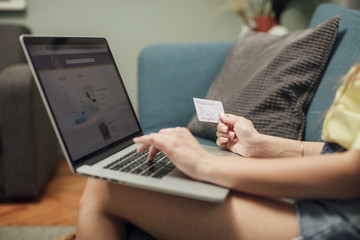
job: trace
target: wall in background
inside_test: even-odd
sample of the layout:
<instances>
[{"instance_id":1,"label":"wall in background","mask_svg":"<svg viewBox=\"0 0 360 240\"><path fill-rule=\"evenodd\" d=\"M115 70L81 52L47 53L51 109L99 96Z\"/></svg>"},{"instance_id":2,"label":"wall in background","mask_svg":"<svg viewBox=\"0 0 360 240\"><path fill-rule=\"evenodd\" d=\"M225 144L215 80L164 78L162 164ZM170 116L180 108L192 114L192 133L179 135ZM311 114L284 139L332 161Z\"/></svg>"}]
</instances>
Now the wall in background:
<instances>
[{"instance_id":1,"label":"wall in background","mask_svg":"<svg viewBox=\"0 0 360 240\"><path fill-rule=\"evenodd\" d=\"M288 5L288 7L284 12L281 19L281 23L291 30L306 28L308 26L312 16L318 5L324 3L329 3L329 2L333 3L333 1L342 1L340 0L292 0Z\"/></svg>"},{"instance_id":2,"label":"wall in background","mask_svg":"<svg viewBox=\"0 0 360 240\"><path fill-rule=\"evenodd\" d=\"M148 44L159 42L189 42L230 41L236 40L242 23L241 19L232 12L221 13L216 10L212 0L102 0L96 1L90 0L27 0L27 7L25 12L0 12L0 24L7 23L18 23L27 25L34 34L59 35L105 36L108 40L132 101L137 109L137 58L141 50ZM283 24L292 30L306 27L313 10L313 1L303 0L298 4L292 4L284 15Z\"/></svg>"}]
</instances>

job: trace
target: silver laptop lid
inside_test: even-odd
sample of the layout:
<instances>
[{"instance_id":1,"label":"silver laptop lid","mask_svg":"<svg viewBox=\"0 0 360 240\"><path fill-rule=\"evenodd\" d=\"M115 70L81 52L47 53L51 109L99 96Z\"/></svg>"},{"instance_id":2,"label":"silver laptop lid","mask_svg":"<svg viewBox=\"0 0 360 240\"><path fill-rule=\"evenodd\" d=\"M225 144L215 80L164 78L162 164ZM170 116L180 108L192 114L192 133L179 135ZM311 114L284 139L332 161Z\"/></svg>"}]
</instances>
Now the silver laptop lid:
<instances>
[{"instance_id":1,"label":"silver laptop lid","mask_svg":"<svg viewBox=\"0 0 360 240\"><path fill-rule=\"evenodd\" d=\"M23 35L20 39L35 77L42 96L64 151L75 168L86 161L95 161L100 160L132 144L132 138L142 134L141 128L112 55L108 44L105 38L89 37L50 37Z\"/></svg>"}]
</instances>

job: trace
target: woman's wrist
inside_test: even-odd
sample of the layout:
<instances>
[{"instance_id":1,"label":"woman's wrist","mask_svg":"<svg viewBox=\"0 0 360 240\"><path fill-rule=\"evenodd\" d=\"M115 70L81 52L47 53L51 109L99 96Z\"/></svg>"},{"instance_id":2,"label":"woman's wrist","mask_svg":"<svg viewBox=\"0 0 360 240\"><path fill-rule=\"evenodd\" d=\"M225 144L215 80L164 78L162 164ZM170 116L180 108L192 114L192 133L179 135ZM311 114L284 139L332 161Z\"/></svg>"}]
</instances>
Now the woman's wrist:
<instances>
[{"instance_id":1,"label":"woman's wrist","mask_svg":"<svg viewBox=\"0 0 360 240\"><path fill-rule=\"evenodd\" d=\"M257 158L274 157L274 151L272 141L273 140L271 136L266 135L262 134L258 134L258 135L250 140L249 141L248 151L249 157Z\"/></svg>"},{"instance_id":2,"label":"woman's wrist","mask_svg":"<svg viewBox=\"0 0 360 240\"><path fill-rule=\"evenodd\" d=\"M251 147L249 153L250 157L265 158L284 157L288 157L303 156L304 150L303 144L299 141L288 139L261 134L251 141Z\"/></svg>"},{"instance_id":3,"label":"woman's wrist","mask_svg":"<svg viewBox=\"0 0 360 240\"><path fill-rule=\"evenodd\" d=\"M195 175L196 175L195 179L199 181L203 181L207 182L214 183L216 182L214 177L218 174L219 167L221 166L221 160L219 160L219 157L211 154L210 154L204 159L207 159L203 161L199 161L196 167L196 171Z\"/></svg>"}]
</instances>

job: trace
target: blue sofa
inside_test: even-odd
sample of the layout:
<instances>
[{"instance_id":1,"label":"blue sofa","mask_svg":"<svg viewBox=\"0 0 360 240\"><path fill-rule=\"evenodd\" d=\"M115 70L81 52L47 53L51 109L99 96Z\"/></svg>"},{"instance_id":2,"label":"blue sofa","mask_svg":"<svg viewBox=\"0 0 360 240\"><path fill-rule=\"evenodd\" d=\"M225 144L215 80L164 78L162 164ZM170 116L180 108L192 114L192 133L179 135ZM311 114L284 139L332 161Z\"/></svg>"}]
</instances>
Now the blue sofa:
<instances>
[{"instance_id":1,"label":"blue sofa","mask_svg":"<svg viewBox=\"0 0 360 240\"><path fill-rule=\"evenodd\" d=\"M204 98L211 84L217 76L221 69L229 51L235 42L212 42L210 43L163 43L150 45L143 49L138 60L138 104L140 122L145 133L155 132L162 128L178 126L187 126L195 112L192 97ZM347 73L351 66L359 61L360 45L360 11L352 10L329 4L321 4L313 15L309 28L313 27L326 20L337 15L341 16L338 34L328 65L316 94L308 110L305 140L310 141L320 141L323 118L334 97L340 78ZM210 145L215 145L214 141L198 137L199 142Z\"/></svg>"},{"instance_id":2,"label":"blue sofa","mask_svg":"<svg viewBox=\"0 0 360 240\"><path fill-rule=\"evenodd\" d=\"M203 98L220 71L230 49L235 42L216 42L212 43L167 43L155 44L145 47L138 58L138 106L140 122L145 133L155 132L163 128L178 126L187 126L195 112L192 97ZM316 94L307 113L305 140L310 141L321 141L321 132L324 115L332 102L341 77L345 75L352 66L359 61L360 45L360 11L347 9L330 4L324 4L319 6L313 16L309 27L313 27L326 20L337 15L341 16L338 34L328 65ZM152 237L138 229L134 228L129 239L153 239ZM197 137L200 143L211 145L217 145L211 140Z\"/></svg>"}]
</instances>

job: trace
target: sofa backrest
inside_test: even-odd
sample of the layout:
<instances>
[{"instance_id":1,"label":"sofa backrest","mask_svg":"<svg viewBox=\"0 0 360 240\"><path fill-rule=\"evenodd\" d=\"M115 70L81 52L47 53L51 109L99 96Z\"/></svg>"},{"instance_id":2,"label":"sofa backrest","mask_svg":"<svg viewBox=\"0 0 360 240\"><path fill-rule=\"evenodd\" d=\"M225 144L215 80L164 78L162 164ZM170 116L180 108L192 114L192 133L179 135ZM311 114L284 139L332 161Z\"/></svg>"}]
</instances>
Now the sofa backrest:
<instances>
[{"instance_id":1,"label":"sofa backrest","mask_svg":"<svg viewBox=\"0 0 360 240\"><path fill-rule=\"evenodd\" d=\"M178 126L186 126L195 113L192 97L205 97L208 89L220 71L230 49L233 45L233 42L219 42L201 43L163 43L151 44L142 50L138 62L138 97L139 117L140 123L145 133L156 132L162 128Z\"/></svg>"},{"instance_id":2,"label":"sofa backrest","mask_svg":"<svg viewBox=\"0 0 360 240\"><path fill-rule=\"evenodd\" d=\"M328 64L327 68L324 74L316 94L309 108L307 115L307 123L305 135L305 140L310 141L320 141L321 139L322 124L327 110L332 103L337 89L341 83L340 79L347 73L349 69L359 61L360 47L360 11L345 8L330 4L323 4L318 7L311 20L310 25L311 28L328 19L337 15L341 17L338 33Z\"/></svg>"}]
</instances>

